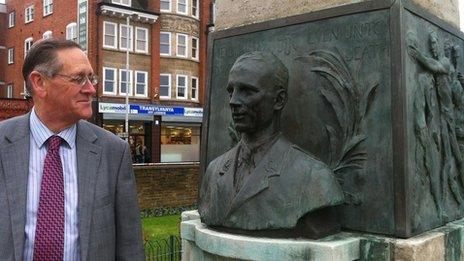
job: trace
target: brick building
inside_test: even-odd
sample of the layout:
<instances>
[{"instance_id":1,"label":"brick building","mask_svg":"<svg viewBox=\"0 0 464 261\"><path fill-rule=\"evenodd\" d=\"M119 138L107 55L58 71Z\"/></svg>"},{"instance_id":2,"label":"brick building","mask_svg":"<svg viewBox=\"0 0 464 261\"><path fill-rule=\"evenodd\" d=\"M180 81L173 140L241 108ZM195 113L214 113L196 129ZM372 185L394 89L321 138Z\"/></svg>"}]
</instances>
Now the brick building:
<instances>
[{"instance_id":1,"label":"brick building","mask_svg":"<svg viewBox=\"0 0 464 261\"><path fill-rule=\"evenodd\" d=\"M129 139L136 155L145 145L149 156L139 161L162 162L199 161L199 147L205 79L207 33L210 20L210 0L70 0L66 1L42 0L6 0L6 11L2 14L0 5L0 23L0 46L5 46L5 50L0 48L0 98L23 98L27 96L21 71L25 55L32 44L42 39L51 37L71 39L79 43L87 53L92 66L100 79L94 103L94 116L92 121L116 134L125 135L125 97L128 90L130 111L129 120ZM129 70L126 69L128 59Z\"/></svg>"}]
</instances>

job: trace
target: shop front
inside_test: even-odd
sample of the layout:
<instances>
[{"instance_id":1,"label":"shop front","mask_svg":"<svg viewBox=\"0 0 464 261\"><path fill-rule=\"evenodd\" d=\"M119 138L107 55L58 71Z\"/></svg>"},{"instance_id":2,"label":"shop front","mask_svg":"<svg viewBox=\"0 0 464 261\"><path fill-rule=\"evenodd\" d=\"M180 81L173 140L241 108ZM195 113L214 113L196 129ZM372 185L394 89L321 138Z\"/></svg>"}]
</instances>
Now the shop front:
<instances>
[{"instance_id":1,"label":"shop front","mask_svg":"<svg viewBox=\"0 0 464 261\"><path fill-rule=\"evenodd\" d=\"M195 162L199 161L200 153L200 139L202 116L203 112L202 108L174 107L155 105L151 105L129 104L129 133L125 134L125 118L126 108L124 104L99 102L98 107L98 111L102 119L102 127L107 130L123 138L128 137L132 153L132 159L134 163L153 163L184 162Z\"/></svg>"}]
</instances>

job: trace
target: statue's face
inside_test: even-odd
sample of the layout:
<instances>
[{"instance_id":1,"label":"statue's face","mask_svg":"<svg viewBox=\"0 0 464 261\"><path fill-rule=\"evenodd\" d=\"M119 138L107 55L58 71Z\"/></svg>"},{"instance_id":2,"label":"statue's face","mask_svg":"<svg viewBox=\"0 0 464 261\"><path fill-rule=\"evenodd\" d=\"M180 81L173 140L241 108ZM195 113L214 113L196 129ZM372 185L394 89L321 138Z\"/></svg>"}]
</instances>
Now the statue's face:
<instances>
[{"instance_id":1,"label":"statue's face","mask_svg":"<svg viewBox=\"0 0 464 261\"><path fill-rule=\"evenodd\" d=\"M244 60L242 65L236 69L234 66L229 75L229 80L227 88L230 98L229 103L231 110L235 129L239 132L244 133L251 133L262 130L270 126L272 122L274 113L274 105L276 98L276 92L272 84L269 80L268 74L261 66L257 66L256 61Z\"/></svg>"}]
</instances>

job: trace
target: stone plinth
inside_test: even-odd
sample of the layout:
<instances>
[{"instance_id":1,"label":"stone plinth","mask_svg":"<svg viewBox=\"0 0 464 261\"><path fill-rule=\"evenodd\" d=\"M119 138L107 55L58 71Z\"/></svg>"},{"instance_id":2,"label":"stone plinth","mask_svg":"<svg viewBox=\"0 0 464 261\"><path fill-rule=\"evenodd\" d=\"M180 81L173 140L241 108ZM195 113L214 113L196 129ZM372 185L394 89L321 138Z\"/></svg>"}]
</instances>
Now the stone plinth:
<instances>
[{"instance_id":1,"label":"stone plinth","mask_svg":"<svg viewBox=\"0 0 464 261\"><path fill-rule=\"evenodd\" d=\"M281 239L259 238L223 233L210 229L202 224L196 211L182 212L181 232L182 240L182 260L186 261L205 260L282 260L337 261L370 260L380 261L385 260L429 261L464 260L464 220L452 222L443 227L425 233L409 239L397 239L366 234L350 233L344 232L318 240L296 239Z\"/></svg>"},{"instance_id":2,"label":"stone plinth","mask_svg":"<svg viewBox=\"0 0 464 261\"><path fill-rule=\"evenodd\" d=\"M364 2L367 0L263 0L259 1L247 0L222 0L216 2L216 13L215 28L218 30L234 27L286 17L330 8L355 3ZM412 2L423 7L432 13L445 20L459 28L459 15L458 0L412 0Z\"/></svg>"}]
</instances>

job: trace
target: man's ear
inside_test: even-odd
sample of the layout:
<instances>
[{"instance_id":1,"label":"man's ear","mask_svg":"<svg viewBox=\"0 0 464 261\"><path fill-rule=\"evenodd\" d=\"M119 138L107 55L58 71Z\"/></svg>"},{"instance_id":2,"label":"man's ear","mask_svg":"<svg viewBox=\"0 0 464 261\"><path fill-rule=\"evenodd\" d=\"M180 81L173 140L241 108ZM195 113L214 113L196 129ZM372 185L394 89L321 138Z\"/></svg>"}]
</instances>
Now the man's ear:
<instances>
[{"instance_id":1,"label":"man's ear","mask_svg":"<svg viewBox=\"0 0 464 261\"><path fill-rule=\"evenodd\" d=\"M282 110L284 107L287 101L287 91L284 89L279 89L276 94L274 106L274 110Z\"/></svg>"},{"instance_id":2,"label":"man's ear","mask_svg":"<svg viewBox=\"0 0 464 261\"><path fill-rule=\"evenodd\" d=\"M36 71L32 71L29 76L29 80L31 85L31 89L35 96L42 98L46 95L46 90L44 85L45 83L44 76L40 73Z\"/></svg>"}]
</instances>

